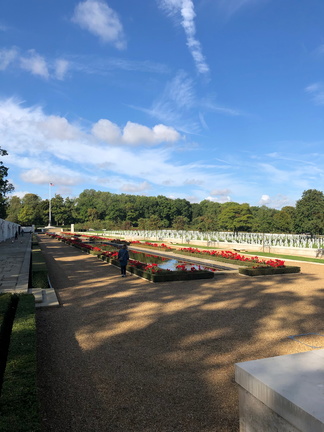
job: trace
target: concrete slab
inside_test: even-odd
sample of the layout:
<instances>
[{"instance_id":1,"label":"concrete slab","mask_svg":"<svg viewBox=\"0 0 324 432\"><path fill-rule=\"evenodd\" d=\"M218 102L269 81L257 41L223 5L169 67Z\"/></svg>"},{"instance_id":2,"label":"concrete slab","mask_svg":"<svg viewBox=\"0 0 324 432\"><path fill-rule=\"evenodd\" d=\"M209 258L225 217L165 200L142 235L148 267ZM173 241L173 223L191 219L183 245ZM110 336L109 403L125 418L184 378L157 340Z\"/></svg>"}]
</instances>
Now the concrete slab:
<instances>
[{"instance_id":1,"label":"concrete slab","mask_svg":"<svg viewBox=\"0 0 324 432\"><path fill-rule=\"evenodd\" d=\"M35 306L36 308L45 307L56 307L60 306L54 289L50 288L43 289L37 288L33 288L28 291L28 293L34 294L35 298Z\"/></svg>"},{"instance_id":2,"label":"concrete slab","mask_svg":"<svg viewBox=\"0 0 324 432\"><path fill-rule=\"evenodd\" d=\"M243 390L240 394L240 406L243 402L241 398L253 396L255 401L259 401L299 431L308 432L324 432L324 350L319 350L269 358L236 364L235 375L236 381ZM296 429L279 429L280 430L294 430ZM265 431L278 429L263 429ZM255 430L251 428L241 430ZM251 405L249 409L251 417Z\"/></svg>"}]
</instances>

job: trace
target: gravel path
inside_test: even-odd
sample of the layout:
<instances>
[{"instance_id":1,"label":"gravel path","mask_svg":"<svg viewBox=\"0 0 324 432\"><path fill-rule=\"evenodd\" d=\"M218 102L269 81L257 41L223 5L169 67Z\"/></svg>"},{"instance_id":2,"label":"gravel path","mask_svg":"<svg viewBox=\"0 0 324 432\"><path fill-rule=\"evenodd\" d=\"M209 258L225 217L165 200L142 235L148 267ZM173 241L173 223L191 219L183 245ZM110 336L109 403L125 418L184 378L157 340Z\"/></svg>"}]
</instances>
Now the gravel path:
<instances>
[{"instance_id":1,"label":"gravel path","mask_svg":"<svg viewBox=\"0 0 324 432\"><path fill-rule=\"evenodd\" d=\"M323 316L324 304L324 265L300 264L303 273L250 278L238 275L215 276L212 280L191 281L153 284L132 275L121 279L118 269L46 236L41 236L41 246L46 255L51 280L64 307L37 310L39 391L42 405L43 432L235 432L239 431L238 390L234 380L234 363L243 361L305 351L324 347L324 337L315 335L290 338L290 336L311 333L324 334Z\"/></svg>"}]
</instances>

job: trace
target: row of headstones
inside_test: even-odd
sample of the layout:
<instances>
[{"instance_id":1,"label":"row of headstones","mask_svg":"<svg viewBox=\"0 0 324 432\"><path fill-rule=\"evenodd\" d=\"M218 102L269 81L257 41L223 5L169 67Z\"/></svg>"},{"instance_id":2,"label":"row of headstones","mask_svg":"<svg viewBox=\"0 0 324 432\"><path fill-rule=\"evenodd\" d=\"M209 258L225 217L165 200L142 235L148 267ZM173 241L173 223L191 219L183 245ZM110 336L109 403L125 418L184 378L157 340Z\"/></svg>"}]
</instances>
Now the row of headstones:
<instances>
[{"instance_id":1,"label":"row of headstones","mask_svg":"<svg viewBox=\"0 0 324 432\"><path fill-rule=\"evenodd\" d=\"M273 234L251 233L238 233L236 234L228 232L211 232L187 231L165 230L135 230L133 231L106 231L107 234L114 236L124 236L141 237L158 240L163 239L177 239L186 242L194 240L202 240L215 242L227 242L245 244L292 247L307 248L324 248L324 237L312 238L312 236L291 234Z\"/></svg>"}]
</instances>

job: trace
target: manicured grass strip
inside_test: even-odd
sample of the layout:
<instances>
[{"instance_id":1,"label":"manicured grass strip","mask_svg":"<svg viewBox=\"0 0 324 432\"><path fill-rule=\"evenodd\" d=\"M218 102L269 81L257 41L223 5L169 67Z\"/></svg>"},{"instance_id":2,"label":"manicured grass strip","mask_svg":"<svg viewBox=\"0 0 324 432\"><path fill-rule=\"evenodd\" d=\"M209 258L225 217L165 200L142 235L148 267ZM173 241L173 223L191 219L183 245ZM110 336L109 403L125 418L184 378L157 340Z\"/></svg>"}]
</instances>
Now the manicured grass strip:
<instances>
[{"instance_id":1,"label":"manicured grass strip","mask_svg":"<svg viewBox=\"0 0 324 432\"><path fill-rule=\"evenodd\" d=\"M198 248L202 247L204 251L205 250L209 250L207 249L214 250L225 250L224 247L220 248L221 247L209 246L200 246L193 243L189 244L173 243L172 242L172 246L187 248L191 247ZM228 250L229 248L225 249Z\"/></svg>"},{"instance_id":2,"label":"manicured grass strip","mask_svg":"<svg viewBox=\"0 0 324 432\"><path fill-rule=\"evenodd\" d=\"M40 427L39 404L37 395L36 372L36 332L34 295L23 294L19 296L15 319L13 324L7 361L0 402L0 432L40 432Z\"/></svg>"},{"instance_id":3,"label":"manicured grass strip","mask_svg":"<svg viewBox=\"0 0 324 432\"><path fill-rule=\"evenodd\" d=\"M48 273L47 267L44 256L40 248L37 245L32 248L32 263L31 280L31 284L32 288L49 288L48 279L47 277Z\"/></svg>"},{"instance_id":4,"label":"manicured grass strip","mask_svg":"<svg viewBox=\"0 0 324 432\"><path fill-rule=\"evenodd\" d=\"M242 255L255 255L273 258L284 259L286 259L298 261L312 262L324 264L324 259L307 257L304 257L292 255L285 255L261 252L242 252Z\"/></svg>"}]
</instances>

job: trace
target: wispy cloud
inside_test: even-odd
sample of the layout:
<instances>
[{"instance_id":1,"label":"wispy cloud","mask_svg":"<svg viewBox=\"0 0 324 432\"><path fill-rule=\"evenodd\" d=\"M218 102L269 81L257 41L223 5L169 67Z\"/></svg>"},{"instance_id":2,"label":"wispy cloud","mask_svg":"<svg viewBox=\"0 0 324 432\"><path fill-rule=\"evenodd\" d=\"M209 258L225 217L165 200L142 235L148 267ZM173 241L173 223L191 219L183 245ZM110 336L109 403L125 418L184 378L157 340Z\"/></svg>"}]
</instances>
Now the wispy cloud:
<instances>
[{"instance_id":1,"label":"wispy cloud","mask_svg":"<svg viewBox=\"0 0 324 432\"><path fill-rule=\"evenodd\" d=\"M223 106L214 102L210 100L202 100L201 104L204 109L206 109L210 111L217 112L221 114L232 116L239 116L244 115L240 110L233 108Z\"/></svg>"},{"instance_id":2,"label":"wispy cloud","mask_svg":"<svg viewBox=\"0 0 324 432\"><path fill-rule=\"evenodd\" d=\"M288 206L295 206L296 202L289 197L281 194L279 194L272 196L272 197L266 194L263 194L260 199L258 204L262 206L263 205L264 205L271 208L280 209L283 207Z\"/></svg>"},{"instance_id":3,"label":"wispy cloud","mask_svg":"<svg viewBox=\"0 0 324 432\"><path fill-rule=\"evenodd\" d=\"M29 50L28 55L25 57L21 57L20 60L21 68L26 70L30 72L34 75L37 75L43 78L48 79L49 77L49 73L46 60L34 50Z\"/></svg>"},{"instance_id":4,"label":"wispy cloud","mask_svg":"<svg viewBox=\"0 0 324 432\"><path fill-rule=\"evenodd\" d=\"M8 68L9 65L13 63L17 56L17 49L13 47L14 48L7 49L5 48L0 50L0 70L4 70Z\"/></svg>"},{"instance_id":5,"label":"wispy cloud","mask_svg":"<svg viewBox=\"0 0 324 432\"><path fill-rule=\"evenodd\" d=\"M324 54L324 44L322 44L315 49L315 54L319 56L323 56Z\"/></svg>"},{"instance_id":6,"label":"wispy cloud","mask_svg":"<svg viewBox=\"0 0 324 432\"><path fill-rule=\"evenodd\" d=\"M83 56L67 55L61 58L49 58L42 55L33 49L23 52L18 47L0 48L0 71L4 71L10 68L14 68L23 70L44 79L49 79L64 80L70 73L79 73L105 75L113 71L123 70L130 72L135 72L150 73L166 75L170 73L169 67L164 64L148 60L132 60L112 57L106 58L101 58L89 55Z\"/></svg>"},{"instance_id":7,"label":"wispy cloud","mask_svg":"<svg viewBox=\"0 0 324 432\"><path fill-rule=\"evenodd\" d=\"M208 165L184 163L177 159L173 147L163 144L171 140L181 139L181 135L173 129L161 124L153 128L129 122L122 128L107 119L100 120L89 129L77 124L72 124L67 118L45 114L41 107L25 107L15 99L0 100L0 133L8 151L8 163L12 169L20 171L20 177L25 181L36 185L46 184L50 181L59 186L87 184L96 184L109 185L110 190L136 192L146 191L151 187L167 187L171 190L178 187L185 187L191 192L192 185L200 189L202 197L207 196L211 184L217 184L221 189L225 189L227 184L234 184L234 189L239 188L240 184L230 177L230 173L220 173ZM114 140L121 141L121 145L110 145Z\"/></svg>"},{"instance_id":8,"label":"wispy cloud","mask_svg":"<svg viewBox=\"0 0 324 432\"><path fill-rule=\"evenodd\" d=\"M324 85L322 82L318 82L312 84L307 87L306 87L305 91L311 95L313 100L316 105L324 105Z\"/></svg>"},{"instance_id":9,"label":"wispy cloud","mask_svg":"<svg viewBox=\"0 0 324 432\"><path fill-rule=\"evenodd\" d=\"M53 79L63 80L65 77L71 65L69 61L61 58L57 58L53 61L46 58L33 49L27 51L22 53L17 47L12 47L10 48L4 48L0 50L0 70L3 71L12 68L20 69L46 80Z\"/></svg>"},{"instance_id":10,"label":"wispy cloud","mask_svg":"<svg viewBox=\"0 0 324 432\"><path fill-rule=\"evenodd\" d=\"M192 114L193 109L195 109L197 104L197 100L195 92L193 80L183 71L179 71L175 77L167 83L161 95L155 99L150 109L140 109L146 112L153 117L167 124L173 125L176 129L189 133L195 133L199 132L200 128L199 122L197 122Z\"/></svg>"},{"instance_id":11,"label":"wispy cloud","mask_svg":"<svg viewBox=\"0 0 324 432\"><path fill-rule=\"evenodd\" d=\"M147 191L151 189L151 186L147 181L140 183L126 183L121 187L121 191L123 192L130 193L135 193Z\"/></svg>"},{"instance_id":12,"label":"wispy cloud","mask_svg":"<svg viewBox=\"0 0 324 432\"><path fill-rule=\"evenodd\" d=\"M261 4L266 2L269 0L219 0L218 5L228 17L236 13L241 9L248 6L252 6Z\"/></svg>"},{"instance_id":13,"label":"wispy cloud","mask_svg":"<svg viewBox=\"0 0 324 432\"><path fill-rule=\"evenodd\" d=\"M192 0L157 0L160 7L167 13L174 16L179 16L181 24L185 32L187 40L187 45L191 54L193 58L197 69L200 74L207 74L210 70L208 65L202 52L202 48L200 42L197 40L196 35L195 19L196 15L194 8L194 4Z\"/></svg>"},{"instance_id":14,"label":"wispy cloud","mask_svg":"<svg viewBox=\"0 0 324 432\"><path fill-rule=\"evenodd\" d=\"M67 73L70 66L69 62L67 60L63 59L57 59L54 64L55 76L58 80L63 80L65 77Z\"/></svg>"},{"instance_id":15,"label":"wispy cloud","mask_svg":"<svg viewBox=\"0 0 324 432\"><path fill-rule=\"evenodd\" d=\"M101 39L105 43L109 43L113 45L118 49L124 49L126 46L126 42L123 27L116 12L108 6L106 2L102 0L88 0L79 3L75 8L72 20L82 28L88 31Z\"/></svg>"},{"instance_id":16,"label":"wispy cloud","mask_svg":"<svg viewBox=\"0 0 324 432\"><path fill-rule=\"evenodd\" d=\"M208 129L208 125L203 114L207 112L212 112L228 116L241 116L245 114L237 109L223 106L213 101L210 96L199 98L196 93L194 80L184 71L179 71L171 80L167 82L163 91L153 102L151 107L147 108L132 106L134 108L142 111L164 123L171 125L185 133L194 134L200 134L202 129Z\"/></svg>"}]
</instances>

